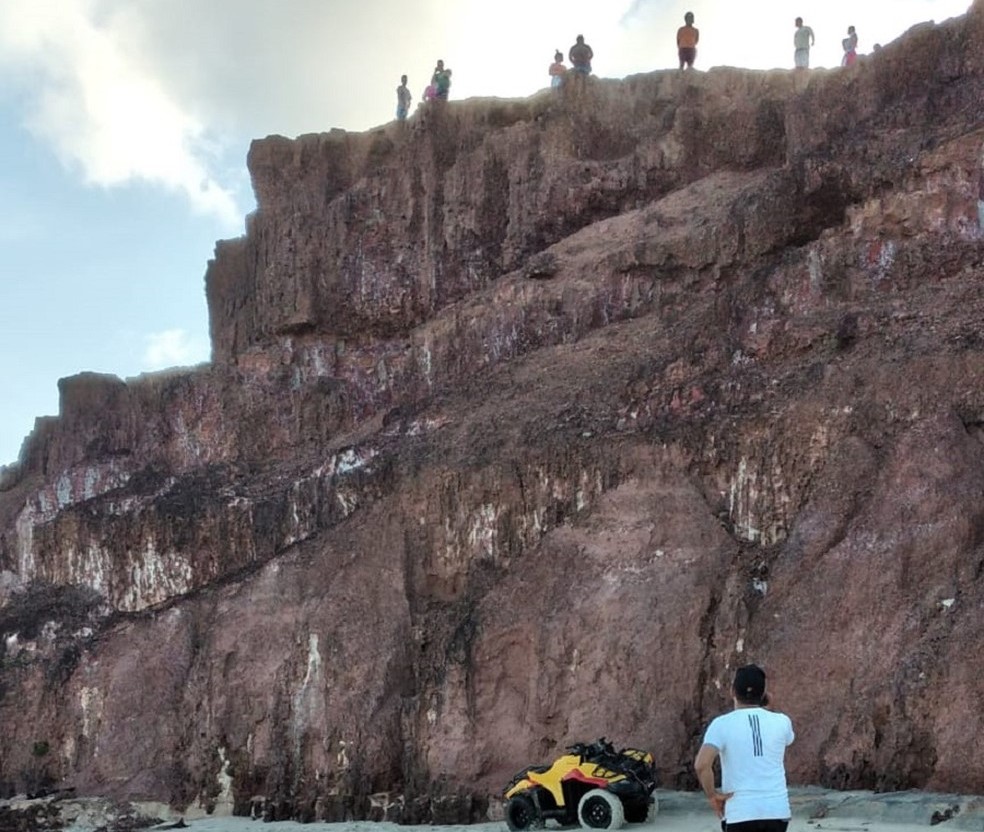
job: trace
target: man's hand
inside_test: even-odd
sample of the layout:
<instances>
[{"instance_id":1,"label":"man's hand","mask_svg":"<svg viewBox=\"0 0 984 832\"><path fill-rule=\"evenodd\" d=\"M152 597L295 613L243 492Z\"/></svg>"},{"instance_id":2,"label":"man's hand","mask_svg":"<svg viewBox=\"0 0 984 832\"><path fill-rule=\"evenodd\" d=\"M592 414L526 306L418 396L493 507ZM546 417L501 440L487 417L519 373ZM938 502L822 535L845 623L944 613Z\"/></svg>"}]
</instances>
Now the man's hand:
<instances>
[{"instance_id":1,"label":"man's hand","mask_svg":"<svg viewBox=\"0 0 984 832\"><path fill-rule=\"evenodd\" d=\"M708 796L708 800L712 808L715 812L718 818L724 818L725 803L733 796L733 793L723 793L715 791L713 794Z\"/></svg>"},{"instance_id":2,"label":"man's hand","mask_svg":"<svg viewBox=\"0 0 984 832\"><path fill-rule=\"evenodd\" d=\"M695 770L702 788L718 818L723 818L724 814L725 803L732 797L733 793L721 793L715 787L715 781L713 769L714 760L718 757L719 751L715 746L706 743L701 746L695 761Z\"/></svg>"}]
</instances>

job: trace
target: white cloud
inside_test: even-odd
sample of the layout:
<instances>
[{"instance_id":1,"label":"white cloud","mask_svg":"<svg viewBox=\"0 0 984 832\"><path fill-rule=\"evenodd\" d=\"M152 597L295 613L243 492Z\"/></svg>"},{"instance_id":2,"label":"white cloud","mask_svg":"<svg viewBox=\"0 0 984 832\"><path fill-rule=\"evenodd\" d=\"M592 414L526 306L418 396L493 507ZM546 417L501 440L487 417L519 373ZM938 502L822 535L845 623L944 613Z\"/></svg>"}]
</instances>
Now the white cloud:
<instances>
[{"instance_id":1,"label":"white cloud","mask_svg":"<svg viewBox=\"0 0 984 832\"><path fill-rule=\"evenodd\" d=\"M144 370L151 371L178 366L185 366L200 363L210 358L209 344L206 338L192 335L181 329L172 329L144 336L145 350L143 358Z\"/></svg>"},{"instance_id":2,"label":"white cloud","mask_svg":"<svg viewBox=\"0 0 984 832\"><path fill-rule=\"evenodd\" d=\"M88 183L109 187L140 179L184 193L196 210L212 214L231 226L240 222L242 214L231 193L210 174L206 127L170 94L164 79L157 77L128 46L125 28L111 16L100 16L106 7L91 0L5 0L0 7L0 61L14 67L29 105L27 128L50 144L65 165L79 167Z\"/></svg>"}]
</instances>

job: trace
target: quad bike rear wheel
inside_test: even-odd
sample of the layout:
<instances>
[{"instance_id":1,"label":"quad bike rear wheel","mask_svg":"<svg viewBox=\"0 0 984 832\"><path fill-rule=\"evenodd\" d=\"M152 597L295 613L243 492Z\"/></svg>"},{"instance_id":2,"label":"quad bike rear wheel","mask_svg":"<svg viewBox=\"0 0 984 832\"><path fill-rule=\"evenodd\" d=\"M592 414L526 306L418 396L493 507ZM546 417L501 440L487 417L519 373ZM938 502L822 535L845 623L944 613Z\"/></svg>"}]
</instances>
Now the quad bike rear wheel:
<instances>
[{"instance_id":1,"label":"quad bike rear wheel","mask_svg":"<svg viewBox=\"0 0 984 832\"><path fill-rule=\"evenodd\" d=\"M623 828L625 821L623 805L618 797L602 789L592 789L583 796L578 805L578 818L582 827L594 829L604 829L617 830Z\"/></svg>"},{"instance_id":2,"label":"quad bike rear wheel","mask_svg":"<svg viewBox=\"0 0 984 832\"><path fill-rule=\"evenodd\" d=\"M506 808L505 817L508 828L513 832L519 832L530 829L542 829L544 825L534 802L528 794L518 794L511 798Z\"/></svg>"}]
</instances>

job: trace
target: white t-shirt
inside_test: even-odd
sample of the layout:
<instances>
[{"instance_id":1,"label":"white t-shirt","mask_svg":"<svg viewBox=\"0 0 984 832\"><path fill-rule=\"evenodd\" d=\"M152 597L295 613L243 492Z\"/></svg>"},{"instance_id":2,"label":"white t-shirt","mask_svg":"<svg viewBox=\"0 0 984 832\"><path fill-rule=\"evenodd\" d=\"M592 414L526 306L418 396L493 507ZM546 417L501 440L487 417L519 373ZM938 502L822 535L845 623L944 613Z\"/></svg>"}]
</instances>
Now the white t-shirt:
<instances>
[{"instance_id":1,"label":"white t-shirt","mask_svg":"<svg viewBox=\"0 0 984 832\"><path fill-rule=\"evenodd\" d=\"M763 707L737 709L712 721L705 734L704 743L716 747L720 753L722 772L722 792L734 792L733 796L725 803L725 820L729 823L738 823L751 820L788 819L791 815L784 766L784 749L794 741L794 734L791 721L785 714L773 712Z\"/></svg>"},{"instance_id":2,"label":"white t-shirt","mask_svg":"<svg viewBox=\"0 0 984 832\"><path fill-rule=\"evenodd\" d=\"M794 49L809 49L814 38L813 30L808 26L802 26L797 28L794 34Z\"/></svg>"}]
</instances>

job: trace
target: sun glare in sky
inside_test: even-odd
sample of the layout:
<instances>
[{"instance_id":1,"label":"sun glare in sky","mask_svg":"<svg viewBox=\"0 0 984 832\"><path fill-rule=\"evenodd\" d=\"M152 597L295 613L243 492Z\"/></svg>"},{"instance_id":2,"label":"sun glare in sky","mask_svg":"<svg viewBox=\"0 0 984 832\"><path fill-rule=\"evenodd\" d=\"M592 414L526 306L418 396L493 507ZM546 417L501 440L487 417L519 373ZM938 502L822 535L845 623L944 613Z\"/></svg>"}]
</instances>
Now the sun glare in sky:
<instances>
[{"instance_id":1,"label":"sun glare in sky","mask_svg":"<svg viewBox=\"0 0 984 832\"><path fill-rule=\"evenodd\" d=\"M881 3L858 3L851 0L794 3L778 0L739 3L732 0L628 0L606 3L573 1L566 3L502 0L493 4L464 3L449 9L450 40L436 49L455 70L454 91L463 97L474 95L518 96L547 86L546 70L556 47L566 54L577 34L584 34L595 53L594 71L600 76L616 78L632 74L676 67L675 33L687 11L693 11L701 36L696 67L701 70L722 66L768 69L792 67L794 20L799 15L815 30L816 44L811 55L813 67L838 67L843 53L841 43L850 24L855 26L860 36L859 53L869 53L876 42L885 45L915 24L932 19L938 22L967 12L969 0L893 0L890 7ZM421 88L425 81L418 71Z\"/></svg>"}]
</instances>

